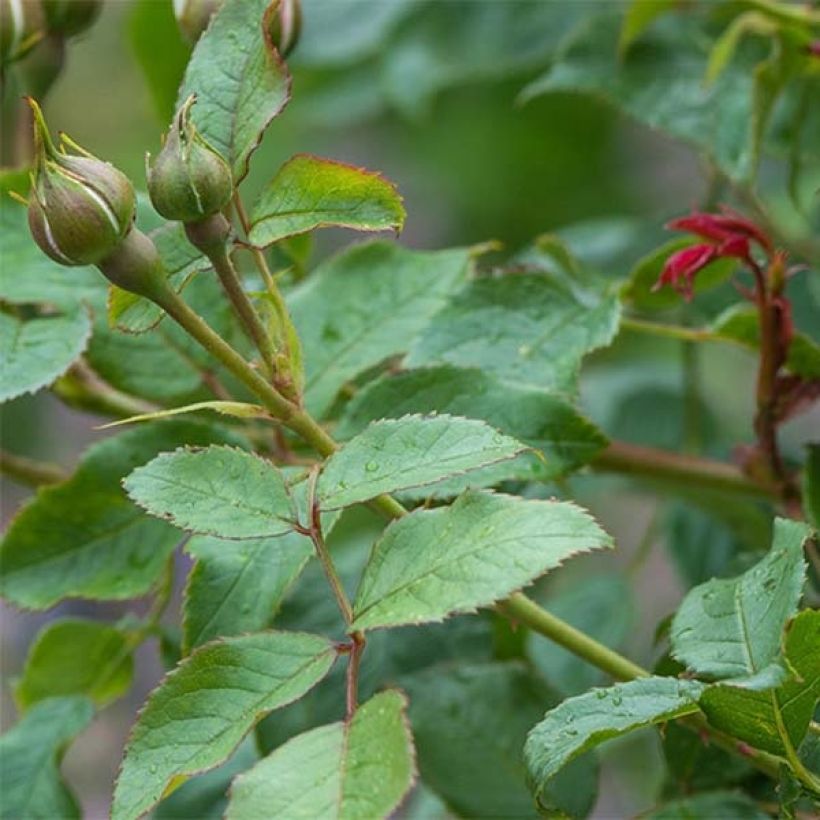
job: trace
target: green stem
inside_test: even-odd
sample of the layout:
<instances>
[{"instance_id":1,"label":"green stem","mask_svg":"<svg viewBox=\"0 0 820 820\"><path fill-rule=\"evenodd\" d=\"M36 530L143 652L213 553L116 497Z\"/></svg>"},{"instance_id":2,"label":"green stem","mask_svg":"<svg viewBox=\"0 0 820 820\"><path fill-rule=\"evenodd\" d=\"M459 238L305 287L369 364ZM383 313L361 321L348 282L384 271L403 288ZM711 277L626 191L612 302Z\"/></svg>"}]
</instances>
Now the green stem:
<instances>
[{"instance_id":1,"label":"green stem","mask_svg":"<svg viewBox=\"0 0 820 820\"><path fill-rule=\"evenodd\" d=\"M723 462L697 457L678 454L655 448L621 442L612 442L590 465L593 469L604 472L612 472L686 485L700 489L707 489L778 500L781 493L776 485L761 483L747 476L734 466Z\"/></svg>"},{"instance_id":2,"label":"green stem","mask_svg":"<svg viewBox=\"0 0 820 820\"><path fill-rule=\"evenodd\" d=\"M35 488L41 486L59 483L67 479L70 475L59 465L40 461L14 454L4 450L0 450L0 474L22 485Z\"/></svg>"},{"instance_id":3,"label":"green stem","mask_svg":"<svg viewBox=\"0 0 820 820\"><path fill-rule=\"evenodd\" d=\"M273 370L276 352L272 341L259 315L244 289L234 266L228 254L226 245L221 245L208 256L220 280L225 291L242 323L261 355L265 370L269 377L273 374Z\"/></svg>"},{"instance_id":4,"label":"green stem","mask_svg":"<svg viewBox=\"0 0 820 820\"><path fill-rule=\"evenodd\" d=\"M521 593L515 593L496 607L507 617L524 624L534 631L546 637L605 672L615 679L625 681L650 675L648 671L620 655L564 621L548 612Z\"/></svg>"}]
</instances>

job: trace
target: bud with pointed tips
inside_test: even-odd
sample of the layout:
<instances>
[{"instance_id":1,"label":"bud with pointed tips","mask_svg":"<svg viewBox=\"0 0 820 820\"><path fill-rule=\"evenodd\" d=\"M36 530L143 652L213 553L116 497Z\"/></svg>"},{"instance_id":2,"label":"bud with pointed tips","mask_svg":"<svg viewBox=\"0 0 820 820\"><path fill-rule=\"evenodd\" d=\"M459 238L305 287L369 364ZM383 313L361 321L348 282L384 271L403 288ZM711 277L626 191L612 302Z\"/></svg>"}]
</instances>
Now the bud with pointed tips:
<instances>
[{"instance_id":1,"label":"bud with pointed tips","mask_svg":"<svg viewBox=\"0 0 820 820\"><path fill-rule=\"evenodd\" d=\"M233 193L233 183L230 167L220 154L200 135L190 119L190 110L195 101L195 95L190 95L175 116L162 149L152 164L147 156L147 177L149 194L156 211L168 219L187 223L200 221L219 212L229 203Z\"/></svg>"},{"instance_id":2,"label":"bud with pointed tips","mask_svg":"<svg viewBox=\"0 0 820 820\"><path fill-rule=\"evenodd\" d=\"M135 193L128 178L110 164L95 157L63 135L61 151L54 146L39 107L33 99L28 98L34 114L35 162L28 216L33 237L42 250L54 260L65 265L95 264L110 254L125 237L132 225L135 212ZM66 154L66 145L77 154Z\"/></svg>"}]
</instances>

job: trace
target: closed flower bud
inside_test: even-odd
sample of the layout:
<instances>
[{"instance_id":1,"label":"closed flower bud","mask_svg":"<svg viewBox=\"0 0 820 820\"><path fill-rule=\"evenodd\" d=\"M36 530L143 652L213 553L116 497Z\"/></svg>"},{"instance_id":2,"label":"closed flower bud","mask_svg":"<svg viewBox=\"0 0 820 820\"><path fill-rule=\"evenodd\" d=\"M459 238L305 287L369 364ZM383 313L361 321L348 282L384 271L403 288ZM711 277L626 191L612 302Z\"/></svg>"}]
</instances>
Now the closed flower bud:
<instances>
[{"instance_id":1,"label":"closed flower bud","mask_svg":"<svg viewBox=\"0 0 820 820\"><path fill-rule=\"evenodd\" d=\"M179 27L183 34L191 43L195 43L207 27L212 16L221 6L225 0L173 0L174 11Z\"/></svg>"},{"instance_id":2,"label":"closed flower bud","mask_svg":"<svg viewBox=\"0 0 820 820\"><path fill-rule=\"evenodd\" d=\"M59 34L65 37L72 37L86 30L94 23L102 8L102 0L43 0L42 4L45 13L47 30L51 33Z\"/></svg>"},{"instance_id":3,"label":"closed flower bud","mask_svg":"<svg viewBox=\"0 0 820 820\"><path fill-rule=\"evenodd\" d=\"M302 19L301 0L282 0L272 14L269 25L269 31L272 42L284 59L295 47L300 36Z\"/></svg>"},{"instance_id":4,"label":"closed flower bud","mask_svg":"<svg viewBox=\"0 0 820 820\"><path fill-rule=\"evenodd\" d=\"M190 119L190 109L196 99L192 94L185 102L175 116L163 147L153 163L147 158L148 189L152 203L158 212L167 219L187 223L200 221L221 211L230 201L233 191L233 185L230 167L220 154L199 134Z\"/></svg>"},{"instance_id":5,"label":"closed flower bud","mask_svg":"<svg viewBox=\"0 0 820 820\"><path fill-rule=\"evenodd\" d=\"M58 151L52 142L38 105L30 99L34 117L35 143L35 168L29 205L29 223L33 237L42 250L54 260L65 265L83 265L97 263L111 253L131 229L135 211L135 197L133 187L125 175L108 163L94 157L65 137L62 142L79 154L70 156L64 150Z\"/></svg>"},{"instance_id":6,"label":"closed flower bud","mask_svg":"<svg viewBox=\"0 0 820 820\"><path fill-rule=\"evenodd\" d=\"M0 0L0 66L3 66L24 56L43 36L43 18L41 4L32 0Z\"/></svg>"}]
</instances>

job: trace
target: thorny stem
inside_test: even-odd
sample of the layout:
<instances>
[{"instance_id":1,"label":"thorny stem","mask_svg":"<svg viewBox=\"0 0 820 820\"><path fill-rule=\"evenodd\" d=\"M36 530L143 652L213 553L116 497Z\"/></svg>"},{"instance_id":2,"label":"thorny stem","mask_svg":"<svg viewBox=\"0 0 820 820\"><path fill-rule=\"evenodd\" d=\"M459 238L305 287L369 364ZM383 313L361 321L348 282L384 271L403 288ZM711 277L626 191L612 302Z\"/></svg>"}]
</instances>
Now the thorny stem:
<instances>
[{"instance_id":1,"label":"thorny stem","mask_svg":"<svg viewBox=\"0 0 820 820\"><path fill-rule=\"evenodd\" d=\"M300 436L325 458L333 453L338 445L307 412L298 408L282 396L253 370L247 362L219 337L176 293L171 291L164 294L158 301L161 307L222 363L260 399L275 417ZM647 671L543 609L521 593L516 593L498 606L511 617L568 649L579 657L618 679L625 680L648 675ZM681 722L709 735L717 744L734 753L741 753L762 771L773 777L778 777L778 759L757 750L741 746L737 741L710 728L703 716L695 715ZM311 529L301 531L314 539L317 551L346 622L353 623L352 610L322 538L316 538L316 521L317 511L312 511ZM360 655L364 645L363 636L353 633L347 695L348 714L355 710ZM756 488L760 492L759 486L726 465L720 465L728 470L711 470L707 472L718 486ZM405 508L390 496L384 495L374 500L373 505L389 517L397 518L407 514ZM678 475L679 464L671 473Z\"/></svg>"},{"instance_id":2,"label":"thorny stem","mask_svg":"<svg viewBox=\"0 0 820 820\"><path fill-rule=\"evenodd\" d=\"M0 474L22 485L35 488L41 486L59 483L67 479L69 475L63 468L56 464L40 461L6 451L0 449Z\"/></svg>"}]
</instances>

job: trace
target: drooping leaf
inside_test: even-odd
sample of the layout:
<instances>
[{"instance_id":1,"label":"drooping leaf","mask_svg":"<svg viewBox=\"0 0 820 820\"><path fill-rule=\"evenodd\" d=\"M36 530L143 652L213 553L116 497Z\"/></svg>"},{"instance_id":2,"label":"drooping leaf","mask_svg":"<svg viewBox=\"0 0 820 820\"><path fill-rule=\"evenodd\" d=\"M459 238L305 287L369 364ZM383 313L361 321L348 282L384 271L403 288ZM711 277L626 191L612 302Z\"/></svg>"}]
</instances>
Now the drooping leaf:
<instances>
[{"instance_id":1,"label":"drooping leaf","mask_svg":"<svg viewBox=\"0 0 820 820\"><path fill-rule=\"evenodd\" d=\"M204 401L180 407L133 416L103 425L98 429L106 429L135 423L162 419L203 410L212 410L221 414L237 418L262 418L269 417L267 411L261 406L243 402L227 401Z\"/></svg>"},{"instance_id":2,"label":"drooping leaf","mask_svg":"<svg viewBox=\"0 0 820 820\"><path fill-rule=\"evenodd\" d=\"M526 446L512 438L498 432L483 422L446 415L425 417L416 415L393 420L375 421L329 458L324 466L318 483L317 496L322 509L333 509L347 506L400 490L430 484L452 476L512 458L524 451Z\"/></svg>"},{"instance_id":3,"label":"drooping leaf","mask_svg":"<svg viewBox=\"0 0 820 820\"><path fill-rule=\"evenodd\" d=\"M507 383L520 387L531 387L574 394L581 361L584 355L611 342L617 330L619 318L619 302L614 295L599 297L588 293L583 300L564 283L549 275L532 273L493 278L481 278L470 282L435 316L411 350L407 362L411 367L444 363L465 367L476 367Z\"/></svg>"},{"instance_id":4,"label":"drooping leaf","mask_svg":"<svg viewBox=\"0 0 820 820\"><path fill-rule=\"evenodd\" d=\"M479 370L444 366L422 368L380 378L370 383L350 401L336 431L338 436L345 439L361 431L368 422L385 417L396 418L411 412L437 412L483 419L494 427L541 451L544 459L531 456L515 460L527 468L528 476L548 480L576 469L596 456L607 443L603 434L582 416L563 398L528 388L521 388L501 383L498 379Z\"/></svg>"},{"instance_id":5,"label":"drooping leaf","mask_svg":"<svg viewBox=\"0 0 820 820\"><path fill-rule=\"evenodd\" d=\"M523 96L526 101L546 93L583 92L603 99L649 127L663 131L708 153L721 169L734 179L745 179L752 170L752 140L753 80L749 60L733 60L709 88L703 83L710 42L697 15L689 13L672 13L659 18L625 54L619 56L618 41L620 27L616 12L608 14L592 15L565 42L547 72L524 89Z\"/></svg>"},{"instance_id":6,"label":"drooping leaf","mask_svg":"<svg viewBox=\"0 0 820 820\"><path fill-rule=\"evenodd\" d=\"M273 537L291 531L296 517L296 510L282 473L272 464L255 455L228 447L213 446L203 450L182 449L162 454L147 464L134 470L125 480L123 484L130 498L153 515L171 521L175 526L198 533L228 538L254 538Z\"/></svg>"},{"instance_id":7,"label":"drooping leaf","mask_svg":"<svg viewBox=\"0 0 820 820\"><path fill-rule=\"evenodd\" d=\"M131 733L115 790L112 811L112 820L131 820L147 812L163 795L170 782L176 784L187 776L212 768L225 760L262 715L296 700L321 680L331 667L336 656L335 645L323 638L302 633L267 632L215 641L197 650L166 676L150 696Z\"/></svg>"},{"instance_id":8,"label":"drooping leaf","mask_svg":"<svg viewBox=\"0 0 820 820\"><path fill-rule=\"evenodd\" d=\"M803 740L820 696L820 611L804 610L788 625L784 638L784 656L791 674L789 678L775 690L754 691L730 685L715 685L706 690L701 699L701 706L711 724L756 748L781 756L786 756L785 742L779 723L783 726L792 747L797 750Z\"/></svg>"},{"instance_id":9,"label":"drooping leaf","mask_svg":"<svg viewBox=\"0 0 820 820\"><path fill-rule=\"evenodd\" d=\"M805 568L802 545L808 534L805 524L779 518L776 522L772 549L760 562L738 578L711 580L692 589L682 603L672 622L671 633L672 655L693 671L713 679L745 679L752 688L756 688L753 679L757 676L762 686L776 682L782 632L785 624L796 611L805 579Z\"/></svg>"},{"instance_id":10,"label":"drooping leaf","mask_svg":"<svg viewBox=\"0 0 820 820\"><path fill-rule=\"evenodd\" d=\"M666 803L641 816L647 820L683 820L687 818L735 818L745 820L770 820L771 816L760 808L756 802L742 792L724 791L698 794Z\"/></svg>"},{"instance_id":11,"label":"drooping leaf","mask_svg":"<svg viewBox=\"0 0 820 820\"><path fill-rule=\"evenodd\" d=\"M92 719L94 711L90 701L83 697L50 698L37 704L11 729L0 738L0 781L3 785L1 814L4 819L21 818L28 820L72 820L81 816L75 797L60 777L59 763L65 748L72 739L86 728Z\"/></svg>"},{"instance_id":12,"label":"drooping leaf","mask_svg":"<svg viewBox=\"0 0 820 820\"><path fill-rule=\"evenodd\" d=\"M322 227L344 227L362 231L401 230L406 216L401 199L394 186L378 174L341 163L308 155L300 154L287 161L260 195L252 211L249 241L258 247L265 247L284 238Z\"/></svg>"},{"instance_id":13,"label":"drooping leaf","mask_svg":"<svg viewBox=\"0 0 820 820\"><path fill-rule=\"evenodd\" d=\"M61 308L73 314L83 301L98 300L105 291L105 281L96 269L90 266L66 268L47 257L34 242L27 224L27 209L20 204L12 200L4 193L0 198L0 257L3 267L3 274L0 278L0 299L12 304L45 303Z\"/></svg>"},{"instance_id":14,"label":"drooping leaf","mask_svg":"<svg viewBox=\"0 0 820 820\"><path fill-rule=\"evenodd\" d=\"M536 600L547 608L550 613L564 620L607 646L617 650L628 635L635 621L635 608L632 590L622 575L612 572L606 575L585 574L570 585L544 597L536 596ZM527 643L528 653L534 665L548 683L564 695L576 695L603 681L602 673L567 650L550 641L545 641L542 636L532 633Z\"/></svg>"},{"instance_id":15,"label":"drooping leaf","mask_svg":"<svg viewBox=\"0 0 820 820\"><path fill-rule=\"evenodd\" d=\"M417 511L390 525L374 548L361 581L354 606L354 629L361 629L435 621L457 612L468 612L489 605L528 584L576 553L610 547L613 543L588 514L572 504L522 499L515 497L468 491L449 507Z\"/></svg>"},{"instance_id":16,"label":"drooping leaf","mask_svg":"<svg viewBox=\"0 0 820 820\"><path fill-rule=\"evenodd\" d=\"M173 115L178 88L182 80L191 50L182 38L171 4L158 3L153 0L139 0L133 6L128 23L128 40L143 73L157 114L162 123L168 122Z\"/></svg>"},{"instance_id":17,"label":"drooping leaf","mask_svg":"<svg viewBox=\"0 0 820 820\"><path fill-rule=\"evenodd\" d=\"M156 247L168 276L168 282L176 291L181 291L194 274L209 267L210 263L205 256L188 241L181 223L169 223L151 232L150 236ZM109 292L108 309L108 321L111 326L128 333L143 333L153 328L165 315L161 308L146 298L121 289L112 285Z\"/></svg>"},{"instance_id":18,"label":"drooping leaf","mask_svg":"<svg viewBox=\"0 0 820 820\"><path fill-rule=\"evenodd\" d=\"M47 698L60 696L85 695L101 707L122 695L130 687L133 674L132 648L125 633L116 627L96 621L71 618L52 622L41 631L30 648L22 675L15 687L15 699L22 709L26 709Z\"/></svg>"},{"instance_id":19,"label":"drooping leaf","mask_svg":"<svg viewBox=\"0 0 820 820\"><path fill-rule=\"evenodd\" d=\"M192 120L202 135L230 163L236 183L247 175L250 156L258 145L270 121L282 111L290 96L290 77L286 67L273 47L268 33L271 20L277 9L280 0L226 0L197 43L187 67L177 102L179 106L192 93L197 95L197 103L192 110Z\"/></svg>"},{"instance_id":20,"label":"drooping leaf","mask_svg":"<svg viewBox=\"0 0 820 820\"><path fill-rule=\"evenodd\" d=\"M715 321L712 329L714 333L723 338L753 349L758 349L760 342L760 331L758 314L754 308L740 306L728 310ZM820 346L804 333L796 332L791 341L785 366L794 374L808 379L820 379Z\"/></svg>"},{"instance_id":21,"label":"drooping leaf","mask_svg":"<svg viewBox=\"0 0 820 820\"><path fill-rule=\"evenodd\" d=\"M3 365L0 371L0 401L6 401L17 396L35 391L50 384L66 371L85 349L91 332L91 322L86 310L78 310L74 314L25 320L0 312L0 347L3 357Z\"/></svg>"},{"instance_id":22,"label":"drooping leaf","mask_svg":"<svg viewBox=\"0 0 820 820\"><path fill-rule=\"evenodd\" d=\"M450 293L461 283L467 274L472 253L467 249L427 252L410 251L388 242L369 242L346 250L321 265L291 296L289 303L295 325L302 340L306 374L305 402L314 415L321 416L328 410L339 390L347 381L392 356L406 351L416 336Z\"/></svg>"},{"instance_id":23,"label":"drooping leaf","mask_svg":"<svg viewBox=\"0 0 820 820\"><path fill-rule=\"evenodd\" d=\"M234 635L261 630L269 624L282 598L310 557L312 549L310 539L296 533L289 533L277 538L235 541L197 535L188 542L185 550L197 559L187 581L184 600L183 631L183 651L186 655L191 649L217 637Z\"/></svg>"},{"instance_id":24,"label":"drooping leaf","mask_svg":"<svg viewBox=\"0 0 820 820\"><path fill-rule=\"evenodd\" d=\"M492 663L437 666L400 680L410 696L410 717L416 744L421 779L463 817L539 817L527 788L522 749L528 730L543 714L546 705L557 705L558 697L534 674L519 662ZM597 790L597 766L592 758L579 761L550 784L548 797L544 801L574 817L586 816L594 804Z\"/></svg>"},{"instance_id":25,"label":"drooping leaf","mask_svg":"<svg viewBox=\"0 0 820 820\"><path fill-rule=\"evenodd\" d=\"M658 677L651 677L618 684L607 688L594 689L582 695L567 699L546 714L543 720L530 731L524 749L524 755L530 778L531 787L538 800L549 781L567 764L581 754L605 741L642 727L656 724L696 712L698 699L704 688L700 682Z\"/></svg>"},{"instance_id":26,"label":"drooping leaf","mask_svg":"<svg viewBox=\"0 0 820 820\"><path fill-rule=\"evenodd\" d=\"M172 420L132 430L98 443L87 451L74 475L64 483L39 490L34 500L17 515L6 533L0 549L0 591L5 599L24 608L46 609L66 597L84 597L118 601L146 593L157 578L168 557L180 539L180 532L167 524L148 517L128 499L119 482L137 466L151 459L156 453L188 443L203 446L215 441L239 443L239 439L215 426L209 427L189 422Z\"/></svg>"},{"instance_id":27,"label":"drooping leaf","mask_svg":"<svg viewBox=\"0 0 820 820\"><path fill-rule=\"evenodd\" d=\"M283 816L320 820L367 820L389 816L412 785L415 775L413 740L405 718L406 698L396 690L389 690L374 697L358 709L351 720L320 727L294 738L234 781L226 817L230 820Z\"/></svg>"}]
</instances>

